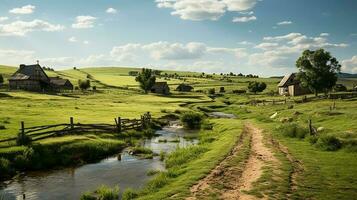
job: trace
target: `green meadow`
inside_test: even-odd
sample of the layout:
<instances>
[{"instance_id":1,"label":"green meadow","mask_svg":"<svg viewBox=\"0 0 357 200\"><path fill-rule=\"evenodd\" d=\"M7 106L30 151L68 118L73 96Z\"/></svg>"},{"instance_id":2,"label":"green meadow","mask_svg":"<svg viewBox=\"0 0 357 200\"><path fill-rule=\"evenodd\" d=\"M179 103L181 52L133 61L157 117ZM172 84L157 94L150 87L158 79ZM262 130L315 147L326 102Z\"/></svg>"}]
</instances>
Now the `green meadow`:
<instances>
[{"instance_id":1,"label":"green meadow","mask_svg":"<svg viewBox=\"0 0 357 200\"><path fill-rule=\"evenodd\" d=\"M224 77L216 74L208 78L199 73L166 71L161 73L186 75L178 78L160 78L156 81L168 81L172 95L143 94L134 78L127 73L140 69L111 67L109 68L85 68L77 70L45 71L50 76L59 76L70 80L76 86L79 79L91 79L91 85L97 87L97 91L78 91L54 94L48 94L20 91L8 91L6 84L0 88L0 123L4 128L0 130L0 140L18 135L21 120L25 122L25 126L32 126L68 123L70 117L74 117L75 123L115 123L113 118L139 118L144 112L150 112L155 119L170 114L175 114L190 110L204 114L212 112L221 112L234 114L236 119L217 119L207 117L207 121L213 124L213 130L201 130L199 134L200 144L186 149L180 149L165 157L167 171L157 173L145 187L139 190L127 192L139 199L184 199L190 196L190 188L207 175L233 148L243 131L244 124L248 122L263 130L265 140L279 161L278 174L269 164L265 167L262 177L255 181L253 189L249 193L257 197L265 196L271 199L287 199L287 193L290 199L354 199L357 194L357 98L337 99L312 98L307 102L301 103L302 96L288 98L276 95L276 86L280 79L276 78L268 78ZM114 151L111 145L115 143L122 147L126 145L124 139L112 134L92 134L70 135L45 139L37 142L51 149L56 146L67 145L69 149L82 150L81 144L93 145L91 151L96 149L95 144L108 145L106 149L97 151ZM295 174L296 188L291 190L291 174L296 166L286 158L283 153L268 144L271 139L275 140L287 147L290 154L302 164L301 170ZM246 89L249 82L255 80L265 82L268 88L260 94L234 94L232 90ZM19 146L6 147L7 144L0 146L0 156L22 151L27 147ZM183 93L174 91L178 84L184 82L193 85L195 92ZM242 150L235 161L228 164L241 168L247 152ZM13 67L0 66L0 72L6 79L17 70ZM287 100L287 103L253 105L252 101ZM338 80L350 89L357 83L356 79L349 78ZM308 132L308 123L310 119L314 128L319 130L313 137ZM207 89L215 88L217 94L213 96L207 95ZM225 89L225 93L219 93L221 86ZM212 194L211 199L219 199ZM330 145L337 148L331 150Z\"/></svg>"}]
</instances>

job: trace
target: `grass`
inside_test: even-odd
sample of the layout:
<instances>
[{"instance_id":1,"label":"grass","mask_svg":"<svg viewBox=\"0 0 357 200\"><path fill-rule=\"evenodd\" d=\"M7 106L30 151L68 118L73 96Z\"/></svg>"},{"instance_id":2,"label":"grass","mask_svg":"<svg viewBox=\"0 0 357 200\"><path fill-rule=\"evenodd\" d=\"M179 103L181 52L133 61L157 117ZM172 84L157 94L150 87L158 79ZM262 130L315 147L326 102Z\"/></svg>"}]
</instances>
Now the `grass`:
<instances>
[{"instance_id":1,"label":"grass","mask_svg":"<svg viewBox=\"0 0 357 200\"><path fill-rule=\"evenodd\" d=\"M199 145L185 149L179 149L171 154L160 153L160 159L165 160L168 170L157 173L144 189L140 191L129 190L123 194L123 199L165 199L169 197L180 199L189 195L189 188L208 173L232 148L241 132L243 120L249 120L266 131L267 138L272 137L288 148L291 155L303 163L304 169L297 178L298 187L293 196L296 199L350 199L357 195L357 122L357 99L335 100L336 110L330 110L333 100L315 100L307 103L260 106L253 106L249 104L252 100L282 100L286 98L272 95L270 91L275 91L279 78L261 78L229 77L229 81L217 75L212 79L192 77L186 77L184 81L172 78L167 80L173 93L171 96L145 95L140 92L134 78L128 75L129 71L141 69L133 68L85 68L78 70L67 70L47 73L51 76L60 76L71 80L76 86L78 79L86 79L88 74L92 75L92 85L97 86L98 92L77 92L51 95L21 91L10 91L0 88L0 125L6 128L0 130L0 139L17 136L21 120L26 122L24 127L67 122L72 115L76 123L114 123L114 118L119 116L123 118L137 118L148 110L156 118L179 110L181 114L189 110L198 110L202 112L220 111L235 114L238 119L214 119L209 122L214 126L202 124L208 130L202 130L199 135ZM108 152L113 147L122 147L126 142L114 134L99 134L70 135L44 139L39 142L44 160L32 166L54 165L46 151L60 151L64 161L71 160L66 156L74 152L71 156L82 154L74 163L78 164L103 156L101 148ZM292 170L292 165L283 153L273 148L275 155L281 163L277 171L271 166L267 166L251 193L259 197L264 194L276 199L284 199L289 191L289 175ZM1 161L1 166L4 170L12 167L16 155L23 155L17 161L35 162L24 155L28 147L20 146L5 147L6 145L0 146ZM214 88L217 92L222 85L226 92L211 99L204 93L193 92L184 94L173 91L180 82L185 82L193 86L195 91ZM267 88L262 94L232 94L233 90L246 89L249 81L267 82ZM315 139L305 134L309 118L315 128L323 127L323 131L319 132ZM0 72L6 79L17 70L13 67L0 66ZM346 84L349 89L356 83L356 79L340 79L339 82ZM193 76L199 73L164 71L164 73L175 73ZM292 119L291 124L283 124L279 121L285 118ZM301 97L288 97L287 100L301 100ZM87 151L93 153L93 158L85 156ZM340 147L331 152L331 145ZM274 113L278 113L275 119L270 118ZM239 164L239 158L233 164Z\"/></svg>"}]
</instances>

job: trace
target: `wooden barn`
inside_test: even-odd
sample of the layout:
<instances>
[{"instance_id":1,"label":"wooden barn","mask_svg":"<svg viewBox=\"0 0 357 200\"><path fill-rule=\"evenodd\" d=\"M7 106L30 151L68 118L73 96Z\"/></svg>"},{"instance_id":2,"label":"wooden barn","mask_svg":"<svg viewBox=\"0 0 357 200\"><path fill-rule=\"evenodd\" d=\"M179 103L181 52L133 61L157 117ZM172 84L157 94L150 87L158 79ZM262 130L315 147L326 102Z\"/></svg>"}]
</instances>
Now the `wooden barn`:
<instances>
[{"instance_id":1,"label":"wooden barn","mask_svg":"<svg viewBox=\"0 0 357 200\"><path fill-rule=\"evenodd\" d=\"M309 93L308 89L301 87L300 82L301 81L297 80L296 73L291 73L293 74L285 75L278 85L279 94L281 95L288 96L296 96L305 94Z\"/></svg>"},{"instance_id":2,"label":"wooden barn","mask_svg":"<svg viewBox=\"0 0 357 200\"><path fill-rule=\"evenodd\" d=\"M183 83L179 85L176 89L176 91L185 92L191 92L193 89L193 87L187 84L183 84Z\"/></svg>"},{"instance_id":3,"label":"wooden barn","mask_svg":"<svg viewBox=\"0 0 357 200\"><path fill-rule=\"evenodd\" d=\"M64 91L73 90L73 84L67 79L63 79L59 77L51 77L50 79L50 83L51 89L55 90L56 91Z\"/></svg>"},{"instance_id":4,"label":"wooden barn","mask_svg":"<svg viewBox=\"0 0 357 200\"><path fill-rule=\"evenodd\" d=\"M157 82L152 86L151 91L153 93L155 93L167 95L170 93L170 89L167 83L168 82Z\"/></svg>"},{"instance_id":5,"label":"wooden barn","mask_svg":"<svg viewBox=\"0 0 357 200\"><path fill-rule=\"evenodd\" d=\"M52 78L48 77L42 67L38 63L33 65L29 65L21 64L19 68L9 79L9 85L10 89L20 89L34 91L51 91L56 90L54 91L65 90L72 90L73 86L68 79Z\"/></svg>"}]
</instances>

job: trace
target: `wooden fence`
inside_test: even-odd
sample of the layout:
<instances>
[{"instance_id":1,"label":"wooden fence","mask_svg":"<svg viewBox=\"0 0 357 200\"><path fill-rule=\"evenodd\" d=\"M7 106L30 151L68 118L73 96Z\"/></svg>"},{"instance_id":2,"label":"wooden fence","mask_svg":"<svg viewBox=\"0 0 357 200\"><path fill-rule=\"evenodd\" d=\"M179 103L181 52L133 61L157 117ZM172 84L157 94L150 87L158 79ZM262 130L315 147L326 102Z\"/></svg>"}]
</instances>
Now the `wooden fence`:
<instances>
[{"instance_id":1,"label":"wooden fence","mask_svg":"<svg viewBox=\"0 0 357 200\"><path fill-rule=\"evenodd\" d=\"M25 127L25 122L22 121L19 131L22 134L27 135L31 137L33 141L39 140L51 137L64 135L69 134L92 133L119 133L123 131L135 129L143 129L149 125L151 121L151 114L148 112L141 116L140 119L123 119L120 117L114 118L115 124L107 124L103 123L95 124L91 124L75 123L73 117L70 117L69 123L56 124L52 125L46 125L29 127ZM0 139L0 143L16 141L17 137L13 137L1 140Z\"/></svg>"}]
</instances>

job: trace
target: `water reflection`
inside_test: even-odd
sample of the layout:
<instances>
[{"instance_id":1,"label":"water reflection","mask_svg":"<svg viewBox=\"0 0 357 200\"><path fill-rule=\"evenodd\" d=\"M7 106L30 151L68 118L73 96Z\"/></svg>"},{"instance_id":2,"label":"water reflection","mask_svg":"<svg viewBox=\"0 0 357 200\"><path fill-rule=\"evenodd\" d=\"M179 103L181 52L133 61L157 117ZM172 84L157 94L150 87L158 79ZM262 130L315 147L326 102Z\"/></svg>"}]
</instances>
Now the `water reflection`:
<instances>
[{"instance_id":1,"label":"water reflection","mask_svg":"<svg viewBox=\"0 0 357 200\"><path fill-rule=\"evenodd\" d=\"M153 159L140 159L123 152L121 162L115 156L105 159L98 163L85 165L77 168L69 168L58 170L35 172L30 172L19 176L10 181L5 182L0 184L0 194L5 195L5 199L22 199L22 194L26 193L26 199L32 200L45 199L78 199L83 192L88 191L92 191L100 185L104 184L112 186L118 185L122 191L127 187L138 188L143 186L150 178L146 173L150 169L163 170L165 165L156 157ZM155 153L166 152L171 152L179 146L184 147L198 142L198 139L186 140L184 136L191 135L195 133L188 133L180 127L173 125L157 132L160 136L144 141L144 147L152 148ZM168 142L159 142L166 139ZM175 140L175 142L169 142Z\"/></svg>"}]
</instances>

